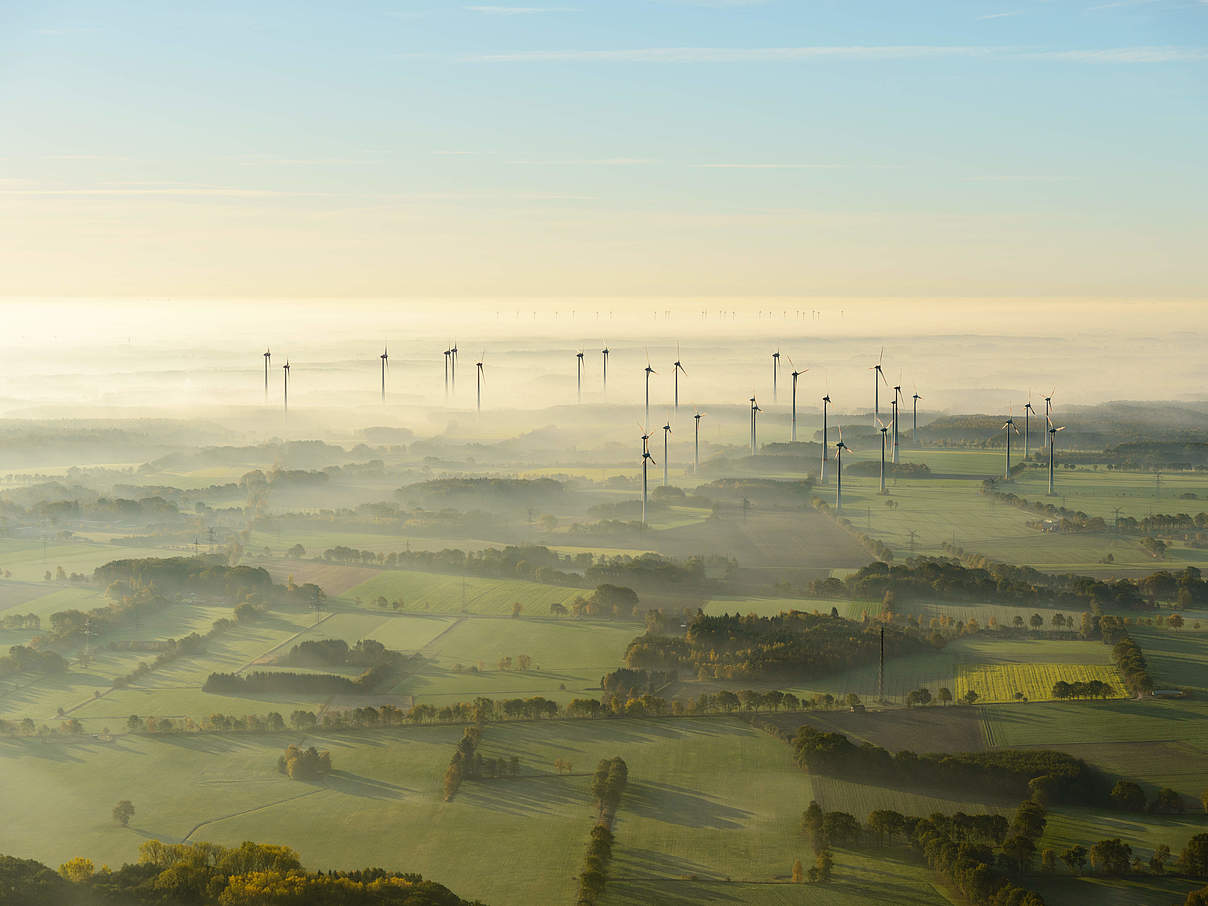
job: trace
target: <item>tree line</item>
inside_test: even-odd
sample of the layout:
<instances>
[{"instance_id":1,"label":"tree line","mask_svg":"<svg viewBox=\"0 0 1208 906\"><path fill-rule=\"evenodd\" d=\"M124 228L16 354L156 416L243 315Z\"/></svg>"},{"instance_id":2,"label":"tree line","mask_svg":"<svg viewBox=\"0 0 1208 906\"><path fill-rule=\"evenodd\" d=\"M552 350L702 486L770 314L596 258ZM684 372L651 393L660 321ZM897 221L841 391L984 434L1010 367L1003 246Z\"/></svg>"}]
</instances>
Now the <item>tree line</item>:
<instances>
[{"instance_id":1,"label":"tree line","mask_svg":"<svg viewBox=\"0 0 1208 906\"><path fill-rule=\"evenodd\" d=\"M927 637L912 628L893 625L874 626L843 618L833 611L830 616L794 611L773 616L698 614L689 625L686 634L687 656L667 666L689 667L701 678L732 679L741 677L778 678L817 677L877 661L880 649L880 630L884 631L885 653L890 658L934 650L946 643L942 636ZM682 650L675 646L654 645L664 663ZM645 663L643 645L627 651L627 663Z\"/></svg>"},{"instance_id":2,"label":"tree line","mask_svg":"<svg viewBox=\"0 0 1208 906\"><path fill-rule=\"evenodd\" d=\"M135 903L162 906L263 906L268 903L301 903L316 906L483 906L460 898L443 885L423 879L421 875L368 868L357 871L307 872L296 852L288 847L247 842L233 849L209 843L168 844L153 840L141 844L138 862L125 864L116 869L98 868L89 858L77 857L66 861L57 872L36 860L0 855L0 888L7 906L128 906Z\"/></svg>"},{"instance_id":3,"label":"tree line","mask_svg":"<svg viewBox=\"0 0 1208 906\"><path fill-rule=\"evenodd\" d=\"M808 771L879 782L940 787L983 794L989 789L1005 795L1028 796L1039 788L1051 800L1093 805L1110 804L1106 779L1084 761L1066 753L1048 750L1000 750L947 754L920 754L906 749L894 753L869 743L856 745L841 733L820 731L804 723L792 742L796 762Z\"/></svg>"},{"instance_id":4,"label":"tree line","mask_svg":"<svg viewBox=\"0 0 1208 906\"><path fill-rule=\"evenodd\" d=\"M584 862L584 867L579 876L578 906L594 906L606 888L607 868L611 857L614 840L612 829L617 811L628 781L627 763L619 756L600 760L592 778L590 790L598 810L597 822L593 828Z\"/></svg>"}]
</instances>

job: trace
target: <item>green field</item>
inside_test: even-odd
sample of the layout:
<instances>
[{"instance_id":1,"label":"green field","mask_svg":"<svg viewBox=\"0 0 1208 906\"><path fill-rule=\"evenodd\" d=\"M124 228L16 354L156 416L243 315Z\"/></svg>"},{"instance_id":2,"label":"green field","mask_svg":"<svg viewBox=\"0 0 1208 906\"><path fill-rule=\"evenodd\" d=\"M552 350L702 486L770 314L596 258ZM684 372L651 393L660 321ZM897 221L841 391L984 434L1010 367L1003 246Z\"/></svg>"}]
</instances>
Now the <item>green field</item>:
<instances>
[{"instance_id":1,"label":"green field","mask_svg":"<svg viewBox=\"0 0 1208 906\"><path fill-rule=\"evenodd\" d=\"M550 604L557 603L567 605L577 595L587 595L584 589L548 585L516 579L499 579L457 576L408 570L382 570L376 575L348 590L343 597L367 604L383 595L389 602L401 598L405 610L444 613L512 614L513 603L520 602L526 615L548 615Z\"/></svg>"},{"instance_id":2,"label":"green field","mask_svg":"<svg viewBox=\"0 0 1208 906\"><path fill-rule=\"evenodd\" d=\"M638 624L569 620L543 620L475 617L459 620L421 651L425 659L416 672L403 678L397 690L414 696L417 702L443 705L485 696L493 699L541 696L562 702L578 697L598 697L600 677L621 665L627 644L642 631ZM532 665L528 671L520 671L515 663L521 654L532 657ZM500 669L499 661L506 656L513 659L512 669Z\"/></svg>"},{"instance_id":3,"label":"green field","mask_svg":"<svg viewBox=\"0 0 1208 906\"><path fill-rule=\"evenodd\" d=\"M1113 702L1041 703L985 707L987 735L992 744L1002 747L1024 746L1061 749L1096 765L1110 773L1129 777L1152 789L1169 786L1181 793L1191 805L1208 786L1208 703L1197 701L1144 701L1125 700Z\"/></svg>"},{"instance_id":4,"label":"green field","mask_svg":"<svg viewBox=\"0 0 1208 906\"><path fill-rule=\"evenodd\" d=\"M452 802L441 801L440 778L461 728L443 727L320 736L304 740L332 751L335 772L323 783L291 782L275 771L276 756L296 735L119 736L114 742L48 743L14 740L0 742L6 770L0 776L0 795L13 814L40 814L41 821L0 826L0 851L55 863L80 853L110 864L132 859L144 839L209 841L230 845L249 838L291 845L313 867L380 865L449 880L462 894L500 904L569 903L594 814L586 787L597 759L621 753L629 765L631 782L617 820L614 902L637 902L662 884L683 902L693 888L684 875L714 880L719 891L747 889L720 879L761 885L787 877L793 858L809 856L798 829L801 812L812 796L811 778L793 767L789 746L736 720L692 720L523 723L487 726L480 749L486 757L520 757L521 778L466 782ZM831 902L944 903L921 868L839 853ZM129 830L114 826L108 812L120 797L133 800L137 812ZM554 773L557 757L573 761L573 776ZM784 889L785 902L801 902L802 891Z\"/></svg>"},{"instance_id":5,"label":"green field","mask_svg":"<svg viewBox=\"0 0 1208 906\"><path fill-rule=\"evenodd\" d=\"M1043 533L1026 525L1038 516L1018 507L997 503L979 493L982 478L1001 474L1001 455L976 452L904 451L903 462L926 461L935 473L932 477L889 479L889 493L895 508L886 507L887 499L877 494L877 477L845 477L843 513L860 530L889 545L899 559L915 554L941 555L944 541L996 559L1057 571L1145 573L1164 566L1208 565L1208 552L1172 545L1165 562L1158 562L1134 540L1107 535ZM1208 507L1208 481L1201 474L1171 476L1172 491L1164 500L1138 497L1138 482L1154 480L1152 474L1101 471L1061 473L1059 488L1071 483L1071 494L1063 504L1095 515L1110 516L1113 506L1137 517L1153 512L1197 512ZM1039 471L1028 471L1023 479L1001 484L999 488L1035 500L1046 500ZM1204 502L1174 499L1176 483L1180 493L1193 487ZM821 499L834 503L833 484L816 492ZM1110 552L1113 564L1101 563Z\"/></svg>"},{"instance_id":6,"label":"green field","mask_svg":"<svg viewBox=\"0 0 1208 906\"><path fill-rule=\"evenodd\" d=\"M41 583L47 570L53 574L60 565L66 573L83 573L90 579L95 568L113 560L144 557L165 557L182 555L186 551L167 548L153 548L91 542L83 539L68 541L51 540L44 546L40 539L17 538L0 538L0 569L11 572L11 579L20 582Z\"/></svg>"}]
</instances>

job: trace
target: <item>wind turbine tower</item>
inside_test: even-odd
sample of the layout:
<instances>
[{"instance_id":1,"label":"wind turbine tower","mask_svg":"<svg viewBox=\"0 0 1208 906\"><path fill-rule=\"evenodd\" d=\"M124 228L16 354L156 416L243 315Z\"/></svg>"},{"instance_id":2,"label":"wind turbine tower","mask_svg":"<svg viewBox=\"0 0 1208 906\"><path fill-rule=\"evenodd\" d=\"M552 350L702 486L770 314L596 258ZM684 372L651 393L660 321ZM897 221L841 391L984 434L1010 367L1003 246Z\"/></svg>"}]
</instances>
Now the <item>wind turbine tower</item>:
<instances>
[{"instance_id":1,"label":"wind turbine tower","mask_svg":"<svg viewBox=\"0 0 1208 906\"><path fill-rule=\"evenodd\" d=\"M885 378L882 366L884 347L882 347L880 355L876 364L869 369L874 371L874 425L880 422L879 415L879 388L880 382L884 382L888 386L887 378Z\"/></svg>"},{"instance_id":2,"label":"wind turbine tower","mask_svg":"<svg viewBox=\"0 0 1208 906\"><path fill-rule=\"evenodd\" d=\"M577 382L577 402L581 403L582 391L582 374L584 363L584 352L581 348L576 354Z\"/></svg>"},{"instance_id":3,"label":"wind turbine tower","mask_svg":"<svg viewBox=\"0 0 1208 906\"><path fill-rule=\"evenodd\" d=\"M284 379L283 392L284 393L283 400L284 403L283 410L287 412L288 410L288 394L289 386L290 364L287 358L287 362L283 366Z\"/></svg>"},{"instance_id":4,"label":"wind turbine tower","mask_svg":"<svg viewBox=\"0 0 1208 906\"><path fill-rule=\"evenodd\" d=\"M881 451L880 462L879 485L879 493L883 495L887 494L885 469L886 459L887 433L890 427L884 423L879 423L879 430L881 434Z\"/></svg>"},{"instance_id":5,"label":"wind turbine tower","mask_svg":"<svg viewBox=\"0 0 1208 906\"><path fill-rule=\"evenodd\" d=\"M756 401L755 395L749 399L751 406L751 455L754 456L757 452L757 415L761 410Z\"/></svg>"},{"instance_id":6,"label":"wind turbine tower","mask_svg":"<svg viewBox=\"0 0 1208 906\"><path fill-rule=\"evenodd\" d=\"M773 364L773 401L777 402L778 390L777 386L778 382L778 372L781 354L778 348L776 352L772 354Z\"/></svg>"},{"instance_id":7,"label":"wind turbine tower","mask_svg":"<svg viewBox=\"0 0 1208 906\"><path fill-rule=\"evenodd\" d=\"M826 471L828 440L828 407L831 402L828 392L822 399L823 403L823 432L822 455L819 479L819 483L825 483L826 477Z\"/></svg>"},{"instance_id":8,"label":"wind turbine tower","mask_svg":"<svg viewBox=\"0 0 1208 906\"><path fill-rule=\"evenodd\" d=\"M1011 437L1012 431L1017 437L1020 433L1013 419L1013 415L1010 414L1001 427L1004 430L1006 438L1005 457L1004 472L1003 476L1004 480L1008 480L1010 476Z\"/></svg>"},{"instance_id":9,"label":"wind turbine tower","mask_svg":"<svg viewBox=\"0 0 1208 906\"><path fill-rule=\"evenodd\" d=\"M1054 392L1052 390L1049 395L1044 398L1045 408L1045 416L1046 424L1051 427L1052 400ZM1046 447L1052 439L1050 431L1045 437L1044 440Z\"/></svg>"},{"instance_id":10,"label":"wind turbine tower","mask_svg":"<svg viewBox=\"0 0 1208 906\"><path fill-rule=\"evenodd\" d=\"M1066 426L1055 427L1050 419L1046 418L1048 430L1048 449L1049 453L1048 474L1048 496L1054 496L1054 460L1055 434L1059 431L1064 430Z\"/></svg>"},{"instance_id":11,"label":"wind turbine tower","mask_svg":"<svg viewBox=\"0 0 1208 906\"><path fill-rule=\"evenodd\" d=\"M900 408L901 390L901 378L899 378L899 385L896 385L892 388L894 392L893 404L892 425L893 436L892 439L892 463L898 464L898 417Z\"/></svg>"},{"instance_id":12,"label":"wind turbine tower","mask_svg":"<svg viewBox=\"0 0 1208 906\"><path fill-rule=\"evenodd\" d=\"M264 362L264 386L265 402L267 403L268 399L269 385L269 371L271 356L271 352L267 347L266 350L263 354Z\"/></svg>"},{"instance_id":13,"label":"wind turbine tower","mask_svg":"<svg viewBox=\"0 0 1208 906\"><path fill-rule=\"evenodd\" d=\"M451 385L452 391L455 396L456 390L456 369L458 354L458 348L455 340L450 349L451 361L452 365L451 370Z\"/></svg>"},{"instance_id":14,"label":"wind turbine tower","mask_svg":"<svg viewBox=\"0 0 1208 906\"><path fill-rule=\"evenodd\" d=\"M664 436L664 475L663 486L669 486L669 436L672 430L669 422L663 426Z\"/></svg>"},{"instance_id":15,"label":"wind turbine tower","mask_svg":"<svg viewBox=\"0 0 1208 906\"><path fill-rule=\"evenodd\" d=\"M808 369L797 370L790 357L789 361L790 365L793 369L791 373L792 383L792 406L791 429L791 442L797 442L797 413L796 404L798 380L799 376L807 372Z\"/></svg>"},{"instance_id":16,"label":"wind turbine tower","mask_svg":"<svg viewBox=\"0 0 1208 906\"><path fill-rule=\"evenodd\" d=\"M606 345L602 350L603 370L602 390L606 391L607 383L607 375L608 359L610 351Z\"/></svg>"},{"instance_id":17,"label":"wind turbine tower","mask_svg":"<svg viewBox=\"0 0 1208 906\"><path fill-rule=\"evenodd\" d=\"M686 370L684 369L680 360L679 347L677 343L677 358L673 365L674 383L674 407L677 412L678 410L678 374L682 372L686 375Z\"/></svg>"},{"instance_id":18,"label":"wind turbine tower","mask_svg":"<svg viewBox=\"0 0 1208 906\"><path fill-rule=\"evenodd\" d=\"M446 403L447 403L449 394L450 358L451 356L451 350L447 348L443 353L444 357L444 390Z\"/></svg>"},{"instance_id":19,"label":"wind turbine tower","mask_svg":"<svg viewBox=\"0 0 1208 906\"><path fill-rule=\"evenodd\" d=\"M838 426L839 438L835 446L836 450L836 493L835 506L836 512L840 512L842 504L841 496L842 478L842 455L844 450L849 449L843 441L842 437L841 426Z\"/></svg>"},{"instance_id":20,"label":"wind turbine tower","mask_svg":"<svg viewBox=\"0 0 1208 906\"><path fill-rule=\"evenodd\" d=\"M388 348L384 346L384 350L380 357L381 361L381 399L385 403L386 393L386 375L388 368Z\"/></svg>"},{"instance_id":21,"label":"wind turbine tower","mask_svg":"<svg viewBox=\"0 0 1208 906\"><path fill-rule=\"evenodd\" d=\"M694 475L699 469L699 431L702 414L698 411L694 416L695 427L694 444L694 465L693 469Z\"/></svg>"},{"instance_id":22,"label":"wind turbine tower","mask_svg":"<svg viewBox=\"0 0 1208 906\"><path fill-rule=\"evenodd\" d=\"M917 443L917 407L918 401L923 398L917 393L917 386L912 398L913 402L913 415L912 438L912 442Z\"/></svg>"},{"instance_id":23,"label":"wind turbine tower","mask_svg":"<svg viewBox=\"0 0 1208 906\"><path fill-rule=\"evenodd\" d=\"M647 423L649 420L649 409L650 405L649 390L649 383L650 375L658 373L651 367L649 360L645 370L645 410Z\"/></svg>"},{"instance_id":24,"label":"wind turbine tower","mask_svg":"<svg viewBox=\"0 0 1208 906\"><path fill-rule=\"evenodd\" d=\"M482 386L485 382L485 374L483 361L485 357L485 349L476 363L476 388L477 412L481 413L481 392Z\"/></svg>"},{"instance_id":25,"label":"wind turbine tower","mask_svg":"<svg viewBox=\"0 0 1208 906\"><path fill-rule=\"evenodd\" d=\"M642 513L641 524L644 529L647 523L648 479L648 464L654 462L652 456L649 451L648 442L650 437L648 430L642 435L643 447L642 470Z\"/></svg>"},{"instance_id":26,"label":"wind turbine tower","mask_svg":"<svg viewBox=\"0 0 1208 906\"><path fill-rule=\"evenodd\" d=\"M1030 438L1030 415L1035 413L1030 397L1029 391L1029 398L1025 405L1024 455L1025 460L1029 457Z\"/></svg>"}]
</instances>

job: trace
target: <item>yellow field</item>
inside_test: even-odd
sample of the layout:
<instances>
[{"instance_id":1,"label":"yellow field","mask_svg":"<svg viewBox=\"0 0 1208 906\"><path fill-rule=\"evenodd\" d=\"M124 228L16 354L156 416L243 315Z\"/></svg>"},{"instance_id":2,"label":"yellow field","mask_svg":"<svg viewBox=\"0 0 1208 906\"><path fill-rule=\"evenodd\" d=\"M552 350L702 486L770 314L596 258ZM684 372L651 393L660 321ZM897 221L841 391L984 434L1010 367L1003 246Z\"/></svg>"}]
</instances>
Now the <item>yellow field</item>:
<instances>
[{"instance_id":1,"label":"yellow field","mask_svg":"<svg viewBox=\"0 0 1208 906\"><path fill-rule=\"evenodd\" d=\"M1060 663L1001 663L997 664L958 664L955 694L958 700L970 689L977 691L979 703L1016 702L1016 693L1021 693L1029 701L1053 701L1052 688L1060 679L1070 683L1099 680L1111 685L1115 691L1113 698L1125 698L1124 685L1118 672L1114 666Z\"/></svg>"}]
</instances>

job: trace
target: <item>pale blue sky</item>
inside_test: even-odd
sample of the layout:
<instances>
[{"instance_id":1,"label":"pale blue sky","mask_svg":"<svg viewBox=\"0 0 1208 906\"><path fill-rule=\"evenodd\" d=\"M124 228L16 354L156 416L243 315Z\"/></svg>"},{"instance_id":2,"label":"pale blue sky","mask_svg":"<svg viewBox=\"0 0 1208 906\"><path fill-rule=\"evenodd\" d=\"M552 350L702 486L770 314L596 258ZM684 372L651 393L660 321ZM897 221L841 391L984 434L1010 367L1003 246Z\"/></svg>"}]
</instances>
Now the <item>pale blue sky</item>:
<instances>
[{"instance_id":1,"label":"pale blue sky","mask_svg":"<svg viewBox=\"0 0 1208 906\"><path fill-rule=\"evenodd\" d=\"M1088 295L1200 297L1208 290L1203 214L1208 184L1208 4L1196 0L880 2L858 0L591 2L517 4L48 2L0 6L0 294L341 295Z\"/></svg>"}]
</instances>

